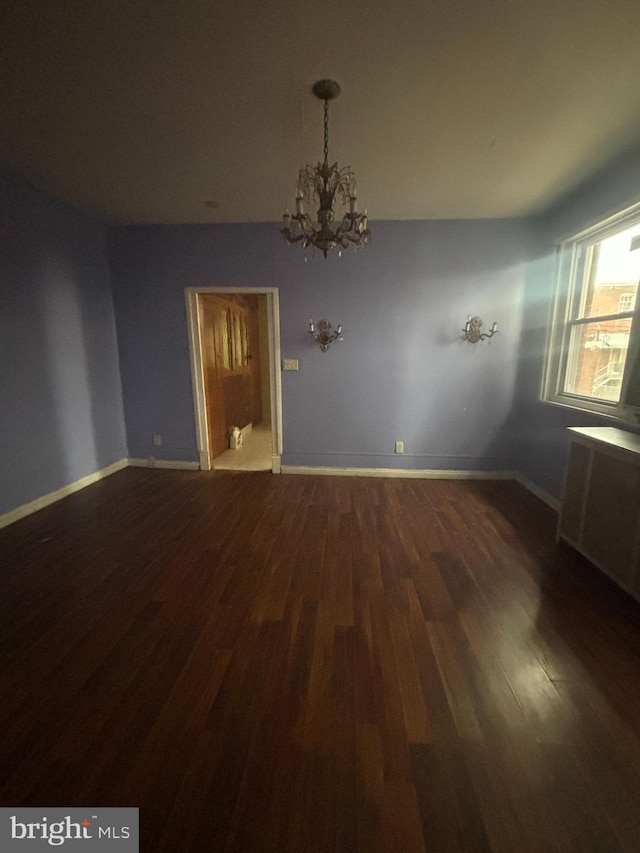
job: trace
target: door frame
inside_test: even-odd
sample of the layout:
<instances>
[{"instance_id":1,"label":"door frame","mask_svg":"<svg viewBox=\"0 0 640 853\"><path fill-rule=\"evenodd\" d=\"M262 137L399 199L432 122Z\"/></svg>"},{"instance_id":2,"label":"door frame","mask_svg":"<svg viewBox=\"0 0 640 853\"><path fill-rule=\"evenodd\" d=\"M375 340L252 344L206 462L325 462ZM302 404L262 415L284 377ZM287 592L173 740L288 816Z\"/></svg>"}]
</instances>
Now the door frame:
<instances>
[{"instance_id":1,"label":"door frame","mask_svg":"<svg viewBox=\"0 0 640 853\"><path fill-rule=\"evenodd\" d=\"M192 380L197 446L201 470L210 470L212 466L209 450L204 374L202 366L202 351L200 321L198 306L198 296L209 294L239 294L262 295L266 297L268 332L270 393L271 399L272 463L272 473L281 473L282 441L282 399L280 365L281 358L280 335L279 293L277 288L230 286L211 287L186 287L185 293Z\"/></svg>"}]
</instances>

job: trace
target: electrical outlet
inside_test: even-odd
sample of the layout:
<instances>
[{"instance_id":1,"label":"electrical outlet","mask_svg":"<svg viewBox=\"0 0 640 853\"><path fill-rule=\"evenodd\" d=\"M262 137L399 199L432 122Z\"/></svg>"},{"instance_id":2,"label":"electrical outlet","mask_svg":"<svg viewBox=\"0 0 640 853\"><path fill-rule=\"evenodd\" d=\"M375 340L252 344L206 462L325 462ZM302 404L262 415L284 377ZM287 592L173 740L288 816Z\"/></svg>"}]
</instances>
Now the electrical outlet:
<instances>
[{"instance_id":1,"label":"electrical outlet","mask_svg":"<svg viewBox=\"0 0 640 853\"><path fill-rule=\"evenodd\" d=\"M404 453L404 442L402 441L396 441L395 444L395 452L396 454L400 454Z\"/></svg>"},{"instance_id":2,"label":"electrical outlet","mask_svg":"<svg viewBox=\"0 0 640 853\"><path fill-rule=\"evenodd\" d=\"M282 361L282 371L299 371L299 359L295 358L284 358Z\"/></svg>"},{"instance_id":3,"label":"electrical outlet","mask_svg":"<svg viewBox=\"0 0 640 853\"><path fill-rule=\"evenodd\" d=\"M155 434L153 437L153 442L155 446L161 446L162 442L162 438L160 434Z\"/></svg>"}]
</instances>

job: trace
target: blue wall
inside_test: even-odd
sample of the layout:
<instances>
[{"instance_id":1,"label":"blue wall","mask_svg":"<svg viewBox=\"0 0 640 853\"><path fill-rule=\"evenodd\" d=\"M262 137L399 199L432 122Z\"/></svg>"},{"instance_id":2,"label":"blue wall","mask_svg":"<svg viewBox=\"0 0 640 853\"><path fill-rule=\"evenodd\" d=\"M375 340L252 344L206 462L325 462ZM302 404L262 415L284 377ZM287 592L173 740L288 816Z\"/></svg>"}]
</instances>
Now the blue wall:
<instances>
[{"instance_id":1,"label":"blue wall","mask_svg":"<svg viewBox=\"0 0 640 853\"><path fill-rule=\"evenodd\" d=\"M156 432L163 436L162 459L197 460L184 293L185 286L244 286L280 288L282 357L300 357L301 371L283 374L284 464L331 466L484 469L513 469L516 457L511 416L520 332L520 316L530 230L524 221L373 222L374 245L369 250L304 260L302 249L281 244L277 224L110 228L110 251L129 450L134 458L159 454L151 439ZM325 318L344 326L344 341L323 354L307 337L308 320ZM469 313L479 314L488 326L497 319L502 333L490 344L473 346L461 340L460 329ZM405 441L405 456L394 455L394 441Z\"/></svg>"},{"instance_id":2,"label":"blue wall","mask_svg":"<svg viewBox=\"0 0 640 853\"><path fill-rule=\"evenodd\" d=\"M163 435L162 459L197 461L184 291L186 286L277 287L280 291L282 356L300 358L300 372L283 374L284 463L317 466L517 470L550 495L560 497L567 447L567 425L606 424L604 419L538 402L553 284L553 245L557 241L637 201L640 182L640 160L634 151L545 215L534 220L373 222L374 244L370 250L305 259L301 249L280 244L276 224L193 226L103 226L11 178L1 178L0 229L2 296L0 319L0 515L127 456L159 455L152 435ZM501 334L490 345L472 346L460 340L460 328L469 312L500 324ZM307 323L325 317L344 326L345 340L324 354L308 340ZM393 454L395 440L405 441L405 456Z\"/></svg>"},{"instance_id":3,"label":"blue wall","mask_svg":"<svg viewBox=\"0 0 640 853\"><path fill-rule=\"evenodd\" d=\"M106 228L10 177L0 178L0 515L127 456L116 338L106 250Z\"/></svg>"},{"instance_id":4,"label":"blue wall","mask_svg":"<svg viewBox=\"0 0 640 853\"><path fill-rule=\"evenodd\" d=\"M554 289L554 263L555 245L560 241L637 202L640 198L640 157L635 149L595 177L563 202L532 223L534 241L531 261L527 270L522 319L522 338L519 357L516 404L514 411L514 433L519 452L517 467L523 475L549 494L557 498L561 496L568 449L567 426L606 426L619 425L611 420L539 401L547 332Z\"/></svg>"}]
</instances>

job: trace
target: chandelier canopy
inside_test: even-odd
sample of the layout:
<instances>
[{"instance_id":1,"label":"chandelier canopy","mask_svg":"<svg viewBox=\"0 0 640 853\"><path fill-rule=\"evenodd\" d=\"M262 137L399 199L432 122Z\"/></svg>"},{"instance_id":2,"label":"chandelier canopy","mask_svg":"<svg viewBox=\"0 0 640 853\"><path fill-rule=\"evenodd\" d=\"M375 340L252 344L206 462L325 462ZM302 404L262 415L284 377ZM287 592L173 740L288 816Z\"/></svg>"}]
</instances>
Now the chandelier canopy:
<instances>
[{"instance_id":1,"label":"chandelier canopy","mask_svg":"<svg viewBox=\"0 0 640 853\"><path fill-rule=\"evenodd\" d=\"M353 245L357 248L369 244L371 236L368 226L367 213L357 213L357 195L355 175L349 166L339 169L337 163L330 166L328 159L329 134L328 125L328 102L340 95L340 87L337 82L327 79L316 82L312 90L315 96L324 102L324 161L314 168L309 165L304 166L299 173L296 197L296 211L294 215L284 213L282 235L288 243L300 243L305 249L311 246L320 250L326 258L329 251L337 247L341 250ZM346 209L340 224L334 225L335 214L334 205L336 197ZM316 226L305 209L305 205L311 205L314 200L319 203Z\"/></svg>"}]
</instances>

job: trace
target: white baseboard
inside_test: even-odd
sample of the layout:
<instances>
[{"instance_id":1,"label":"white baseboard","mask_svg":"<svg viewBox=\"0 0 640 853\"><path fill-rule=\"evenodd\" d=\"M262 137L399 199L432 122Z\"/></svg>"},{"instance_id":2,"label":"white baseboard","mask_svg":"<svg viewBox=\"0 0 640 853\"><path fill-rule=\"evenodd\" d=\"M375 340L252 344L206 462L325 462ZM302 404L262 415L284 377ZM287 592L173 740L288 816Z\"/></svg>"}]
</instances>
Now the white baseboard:
<instances>
[{"instance_id":1,"label":"white baseboard","mask_svg":"<svg viewBox=\"0 0 640 853\"><path fill-rule=\"evenodd\" d=\"M452 479L467 480L471 479L486 480L502 480L517 479L517 472L509 471L492 471L433 469L398 469L376 468L342 468L286 465L281 465L281 474L300 474L394 478L437 479Z\"/></svg>"},{"instance_id":2,"label":"white baseboard","mask_svg":"<svg viewBox=\"0 0 640 853\"><path fill-rule=\"evenodd\" d=\"M390 478L439 479L470 480L515 480L521 485L557 512L559 511L561 502L537 486L531 481L516 471L489 471L445 469L397 469L375 468L346 468L311 466L282 465L280 455L272 455L272 473L277 474L373 477ZM199 468L198 463L164 463L156 461L156 467L170 467ZM132 466L145 467L149 466L148 460L129 460Z\"/></svg>"},{"instance_id":3,"label":"white baseboard","mask_svg":"<svg viewBox=\"0 0 640 853\"><path fill-rule=\"evenodd\" d=\"M56 502L69 495L81 490L94 483L107 477L114 473L127 467L129 463L128 459L124 458L108 466L67 485L20 506L0 516L0 529L7 526Z\"/></svg>"},{"instance_id":4,"label":"white baseboard","mask_svg":"<svg viewBox=\"0 0 640 853\"><path fill-rule=\"evenodd\" d=\"M299 474L395 478L436 479L469 480L514 480L558 513L562 503L516 471L494 471L421 469L345 468L282 465L281 474Z\"/></svg>"},{"instance_id":5,"label":"white baseboard","mask_svg":"<svg viewBox=\"0 0 640 853\"><path fill-rule=\"evenodd\" d=\"M165 460L157 459L154 457L146 458L128 458L128 465L131 467L139 467L165 469L192 470L200 470L200 463L193 461Z\"/></svg>"},{"instance_id":6,"label":"white baseboard","mask_svg":"<svg viewBox=\"0 0 640 853\"><path fill-rule=\"evenodd\" d=\"M560 511L561 501L551 495L539 487L527 478L517 472L515 478L517 482L558 513Z\"/></svg>"},{"instance_id":7,"label":"white baseboard","mask_svg":"<svg viewBox=\"0 0 640 853\"><path fill-rule=\"evenodd\" d=\"M188 461L156 460L151 457L147 459L140 459L124 458L108 466L50 493L44 495L28 503L22 505L0 516L0 529L9 525L101 480L127 467L152 467L168 469L193 470L199 470L199 463Z\"/></svg>"},{"instance_id":8,"label":"white baseboard","mask_svg":"<svg viewBox=\"0 0 640 853\"><path fill-rule=\"evenodd\" d=\"M273 473L392 478L474 480L508 480L513 479L557 512L560 508L560 501L547 493L518 472L500 471L453 470L423 469L341 468L281 465L280 456L273 455L272 459L273 463ZM200 470L199 462L190 461L158 460L150 456L148 459L125 458L63 487L20 506L0 516L0 529L1 529L127 467L154 467L160 469Z\"/></svg>"}]
</instances>

